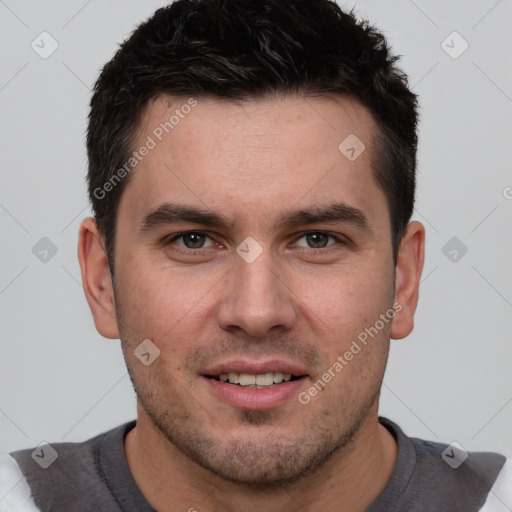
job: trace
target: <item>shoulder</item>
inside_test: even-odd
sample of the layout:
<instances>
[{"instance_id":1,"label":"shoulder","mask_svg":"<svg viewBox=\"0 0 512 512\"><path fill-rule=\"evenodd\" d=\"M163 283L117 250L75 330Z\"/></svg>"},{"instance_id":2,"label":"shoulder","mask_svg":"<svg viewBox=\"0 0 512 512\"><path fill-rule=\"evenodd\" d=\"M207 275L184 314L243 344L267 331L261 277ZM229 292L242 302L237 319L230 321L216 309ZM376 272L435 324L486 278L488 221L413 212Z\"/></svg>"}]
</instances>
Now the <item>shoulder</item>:
<instances>
[{"instance_id":1,"label":"shoulder","mask_svg":"<svg viewBox=\"0 0 512 512\"><path fill-rule=\"evenodd\" d=\"M476 510L480 512L510 512L512 508L512 460L498 453L484 452L468 452L453 443L448 445L412 439L423 462L419 463L420 468L428 468L433 482L427 487L431 493L437 492L444 503L451 506L450 510Z\"/></svg>"},{"instance_id":2,"label":"shoulder","mask_svg":"<svg viewBox=\"0 0 512 512\"><path fill-rule=\"evenodd\" d=\"M30 489L31 497L40 510L65 510L69 512L103 510L104 503L111 503L112 507L107 510L117 510L115 500L110 490L103 471L102 457L106 451L123 451L123 435L135 422L130 422L80 443L62 443L42 444L34 448L15 451L10 454L10 459L15 462L24 480L26 486Z\"/></svg>"},{"instance_id":3,"label":"shoulder","mask_svg":"<svg viewBox=\"0 0 512 512\"><path fill-rule=\"evenodd\" d=\"M487 499L483 507L480 512L510 512L512 509L512 459L507 459L487 497Z\"/></svg>"},{"instance_id":4,"label":"shoulder","mask_svg":"<svg viewBox=\"0 0 512 512\"><path fill-rule=\"evenodd\" d=\"M468 508L477 504L482 505L484 504L505 467L507 461L506 457L498 453L466 451L460 444L456 443L447 444L411 438L417 457L415 472L415 479L424 485L424 493L440 503L449 504L453 507L457 506L462 510L466 510L461 504Z\"/></svg>"},{"instance_id":5,"label":"shoulder","mask_svg":"<svg viewBox=\"0 0 512 512\"><path fill-rule=\"evenodd\" d=\"M511 462L499 453L466 451L460 444L435 442L407 436L396 424L384 418L380 418L380 422L392 433L398 444L398 457L394 472L388 485L383 494L386 505L393 503L410 512L419 512L437 510L449 510L453 512L494 512L512 510L512 479ZM500 502L507 504L502 508L496 508Z\"/></svg>"},{"instance_id":6,"label":"shoulder","mask_svg":"<svg viewBox=\"0 0 512 512\"><path fill-rule=\"evenodd\" d=\"M35 512L39 511L31 497L31 492L25 478L20 470L16 461L9 454L1 452L0 455L0 510L3 512Z\"/></svg>"}]
</instances>

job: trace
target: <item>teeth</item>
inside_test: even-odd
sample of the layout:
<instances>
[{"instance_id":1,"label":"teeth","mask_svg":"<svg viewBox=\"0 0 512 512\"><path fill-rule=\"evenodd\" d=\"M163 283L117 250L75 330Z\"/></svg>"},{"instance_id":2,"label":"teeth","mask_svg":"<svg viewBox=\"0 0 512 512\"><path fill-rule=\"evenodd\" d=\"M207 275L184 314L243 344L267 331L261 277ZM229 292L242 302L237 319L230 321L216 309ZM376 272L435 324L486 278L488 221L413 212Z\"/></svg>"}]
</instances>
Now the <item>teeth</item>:
<instances>
[{"instance_id":1,"label":"teeth","mask_svg":"<svg viewBox=\"0 0 512 512\"><path fill-rule=\"evenodd\" d=\"M273 374L271 373L264 373L266 374L257 375L255 378L255 382L257 385L261 385L268 386L273 384Z\"/></svg>"},{"instance_id":2,"label":"teeth","mask_svg":"<svg viewBox=\"0 0 512 512\"><path fill-rule=\"evenodd\" d=\"M280 372L269 372L262 374L254 375L242 373L229 372L231 373L224 373L219 375L219 380L222 382L228 382L232 384L238 384L247 387L257 389L265 388L274 384L278 384L292 380L291 379L291 374L287 374Z\"/></svg>"},{"instance_id":3,"label":"teeth","mask_svg":"<svg viewBox=\"0 0 512 512\"><path fill-rule=\"evenodd\" d=\"M281 372L275 372L273 375L273 383L279 384L280 383L284 380L283 377L283 373Z\"/></svg>"},{"instance_id":4,"label":"teeth","mask_svg":"<svg viewBox=\"0 0 512 512\"><path fill-rule=\"evenodd\" d=\"M239 382L240 386L255 385L256 383L256 376L243 373L240 373Z\"/></svg>"},{"instance_id":5,"label":"teeth","mask_svg":"<svg viewBox=\"0 0 512 512\"><path fill-rule=\"evenodd\" d=\"M228 379L230 383L234 384L238 384L240 381L239 382L239 377L240 377L238 373L229 373L228 375Z\"/></svg>"}]
</instances>

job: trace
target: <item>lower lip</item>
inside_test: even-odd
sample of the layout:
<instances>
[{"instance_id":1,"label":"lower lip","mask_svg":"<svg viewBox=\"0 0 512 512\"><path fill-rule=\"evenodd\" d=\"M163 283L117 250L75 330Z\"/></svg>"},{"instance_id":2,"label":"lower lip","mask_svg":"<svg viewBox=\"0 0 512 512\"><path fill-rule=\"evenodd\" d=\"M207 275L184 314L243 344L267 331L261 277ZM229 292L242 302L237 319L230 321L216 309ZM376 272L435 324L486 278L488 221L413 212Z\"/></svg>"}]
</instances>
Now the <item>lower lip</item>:
<instances>
[{"instance_id":1,"label":"lower lip","mask_svg":"<svg viewBox=\"0 0 512 512\"><path fill-rule=\"evenodd\" d=\"M258 410L271 409L282 405L290 399L297 396L300 389L304 385L305 376L296 380L285 382L268 388L258 389L245 388L206 377L202 377L207 383L212 391L223 400L234 407L249 410Z\"/></svg>"}]
</instances>

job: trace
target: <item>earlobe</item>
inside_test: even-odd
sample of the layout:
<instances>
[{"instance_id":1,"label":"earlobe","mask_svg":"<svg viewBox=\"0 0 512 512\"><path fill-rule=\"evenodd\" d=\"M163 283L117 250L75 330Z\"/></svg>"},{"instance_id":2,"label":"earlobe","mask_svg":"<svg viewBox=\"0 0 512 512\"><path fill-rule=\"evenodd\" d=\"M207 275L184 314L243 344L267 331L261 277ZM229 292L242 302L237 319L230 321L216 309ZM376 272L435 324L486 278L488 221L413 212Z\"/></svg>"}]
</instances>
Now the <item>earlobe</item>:
<instances>
[{"instance_id":1,"label":"earlobe","mask_svg":"<svg viewBox=\"0 0 512 512\"><path fill-rule=\"evenodd\" d=\"M412 332L414 325L414 314L417 306L419 295L419 285L424 262L425 236L425 231L424 227L420 222L414 221L409 224L400 246L396 268L395 285L395 293L396 313L391 330L391 338L396 339L401 339L406 337Z\"/></svg>"},{"instance_id":2,"label":"earlobe","mask_svg":"<svg viewBox=\"0 0 512 512\"><path fill-rule=\"evenodd\" d=\"M81 269L83 288L94 319L96 328L101 335L107 338L118 339L119 335L115 311L115 306L113 288L108 261L104 247L103 238L94 219L90 217L83 220L80 227L78 247L78 256Z\"/></svg>"}]
</instances>

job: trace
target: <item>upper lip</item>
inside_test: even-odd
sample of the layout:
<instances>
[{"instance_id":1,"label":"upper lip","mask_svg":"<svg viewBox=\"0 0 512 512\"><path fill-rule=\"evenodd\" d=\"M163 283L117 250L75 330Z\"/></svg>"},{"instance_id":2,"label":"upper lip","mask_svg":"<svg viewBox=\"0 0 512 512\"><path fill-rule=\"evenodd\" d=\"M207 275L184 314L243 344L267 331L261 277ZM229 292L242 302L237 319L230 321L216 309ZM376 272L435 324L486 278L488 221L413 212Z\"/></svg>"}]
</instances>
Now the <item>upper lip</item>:
<instances>
[{"instance_id":1,"label":"upper lip","mask_svg":"<svg viewBox=\"0 0 512 512\"><path fill-rule=\"evenodd\" d=\"M200 372L203 375L207 375L216 376L227 373L243 373L251 375L260 375L266 373L273 373L280 372L297 376L303 376L309 373L302 367L293 363L277 360L271 360L264 362L251 362L239 360L232 360L234 361L225 362L209 366Z\"/></svg>"}]
</instances>

